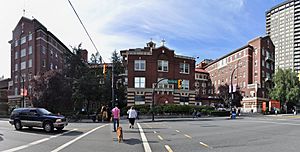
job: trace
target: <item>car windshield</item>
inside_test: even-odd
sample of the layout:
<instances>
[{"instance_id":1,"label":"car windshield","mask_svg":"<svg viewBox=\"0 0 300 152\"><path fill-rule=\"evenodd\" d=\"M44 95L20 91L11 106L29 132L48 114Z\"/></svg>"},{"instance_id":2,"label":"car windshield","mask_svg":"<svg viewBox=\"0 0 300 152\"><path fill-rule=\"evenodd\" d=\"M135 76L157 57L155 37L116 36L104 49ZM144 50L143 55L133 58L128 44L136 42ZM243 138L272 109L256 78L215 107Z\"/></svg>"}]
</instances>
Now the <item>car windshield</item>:
<instances>
[{"instance_id":1,"label":"car windshield","mask_svg":"<svg viewBox=\"0 0 300 152\"><path fill-rule=\"evenodd\" d=\"M52 114L52 113L45 109L41 108L40 110L39 108L40 113L45 115L49 115Z\"/></svg>"}]
</instances>

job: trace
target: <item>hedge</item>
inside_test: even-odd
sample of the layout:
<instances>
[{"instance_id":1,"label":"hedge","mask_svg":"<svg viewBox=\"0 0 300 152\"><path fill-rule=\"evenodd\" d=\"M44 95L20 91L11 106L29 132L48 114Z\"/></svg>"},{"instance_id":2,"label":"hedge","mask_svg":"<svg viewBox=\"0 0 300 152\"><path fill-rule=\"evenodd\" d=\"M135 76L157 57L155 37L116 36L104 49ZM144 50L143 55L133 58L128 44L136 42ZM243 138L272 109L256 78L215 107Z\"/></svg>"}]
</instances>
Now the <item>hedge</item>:
<instances>
[{"instance_id":1,"label":"hedge","mask_svg":"<svg viewBox=\"0 0 300 152\"><path fill-rule=\"evenodd\" d=\"M216 109L213 107L207 106L203 106L185 105L181 105L169 104L167 105L155 105L154 109L153 110L155 114L164 115L168 114L173 115L184 114L189 115L193 113L194 109L201 112L204 115L208 115ZM134 106L137 111L139 111L139 114L144 115L148 115L152 114L152 110L150 105L136 105ZM122 110L122 114L125 115L126 115L127 111L130 107L130 106L128 107L124 107Z\"/></svg>"}]
</instances>

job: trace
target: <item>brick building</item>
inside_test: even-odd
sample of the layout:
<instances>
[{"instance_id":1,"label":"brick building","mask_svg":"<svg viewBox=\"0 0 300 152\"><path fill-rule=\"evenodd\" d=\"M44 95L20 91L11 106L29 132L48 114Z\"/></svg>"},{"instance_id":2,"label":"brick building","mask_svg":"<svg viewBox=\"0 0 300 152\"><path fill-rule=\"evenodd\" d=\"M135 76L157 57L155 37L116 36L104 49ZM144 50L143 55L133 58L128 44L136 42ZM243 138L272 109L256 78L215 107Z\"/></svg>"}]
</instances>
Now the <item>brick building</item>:
<instances>
[{"instance_id":1,"label":"brick building","mask_svg":"<svg viewBox=\"0 0 300 152\"><path fill-rule=\"evenodd\" d=\"M269 36L255 38L247 43L248 44L218 59L207 65L205 69L210 75L211 80L214 87L215 93L218 93L218 86L228 84L230 87L232 82L232 89L234 93L238 88L243 96L242 105L242 112L249 112L251 111L256 112L261 112L262 108L262 102L269 102L268 93L267 89L273 86L271 79L274 72L274 50L275 48Z\"/></svg>"},{"instance_id":2,"label":"brick building","mask_svg":"<svg viewBox=\"0 0 300 152\"><path fill-rule=\"evenodd\" d=\"M214 94L213 89L214 91L211 80L209 73L205 70L197 66L196 65L195 74L195 83L196 101L196 105L210 105L213 103L219 102L219 100L215 98L214 99L213 92ZM201 62L200 64L202 64Z\"/></svg>"},{"instance_id":3,"label":"brick building","mask_svg":"<svg viewBox=\"0 0 300 152\"><path fill-rule=\"evenodd\" d=\"M22 101L23 97L22 93L23 87L27 90L27 94L28 95L24 94L25 98L25 106L30 106L30 97L33 89L29 82L34 76L42 72L54 69L63 69L65 62L65 57L72 55L71 51L53 34L44 26L36 19L29 19L23 16L19 21L15 27L12 32L12 38L9 42L11 45L11 76L12 80L9 86L9 94L8 98L10 107L19 107L24 105Z\"/></svg>"},{"instance_id":4,"label":"brick building","mask_svg":"<svg viewBox=\"0 0 300 152\"><path fill-rule=\"evenodd\" d=\"M177 55L170 49L163 45L157 48L155 43L151 41L152 42L147 43L147 46L143 48L139 48L119 51L122 56L125 69L127 76L126 80L128 85L127 92L127 106L133 105L144 104L151 105L152 101L153 89L157 82L161 80L158 84L154 94L154 98L155 104L164 104L168 103L181 104L195 104L195 92L194 88L195 72L195 58ZM182 89L178 89L176 84L168 83L168 80L173 80L177 81L178 79L182 79Z\"/></svg>"},{"instance_id":5,"label":"brick building","mask_svg":"<svg viewBox=\"0 0 300 152\"><path fill-rule=\"evenodd\" d=\"M8 79L4 79L0 78L0 115L7 115L8 113L8 84L10 80L11 82L11 79L7 78Z\"/></svg>"}]
</instances>

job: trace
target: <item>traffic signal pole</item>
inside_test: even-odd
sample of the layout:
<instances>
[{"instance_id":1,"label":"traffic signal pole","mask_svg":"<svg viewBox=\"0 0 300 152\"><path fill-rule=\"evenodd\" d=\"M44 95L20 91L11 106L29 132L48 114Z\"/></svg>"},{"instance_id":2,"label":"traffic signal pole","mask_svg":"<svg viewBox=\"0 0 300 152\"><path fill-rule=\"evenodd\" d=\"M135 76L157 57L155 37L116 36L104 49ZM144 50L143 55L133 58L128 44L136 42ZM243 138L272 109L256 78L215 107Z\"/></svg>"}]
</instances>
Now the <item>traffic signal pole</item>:
<instances>
[{"instance_id":1,"label":"traffic signal pole","mask_svg":"<svg viewBox=\"0 0 300 152\"><path fill-rule=\"evenodd\" d=\"M111 83L112 87L112 108L116 107L115 106L115 101L114 96L115 98L114 91L114 63L112 63L112 85Z\"/></svg>"},{"instance_id":2,"label":"traffic signal pole","mask_svg":"<svg viewBox=\"0 0 300 152\"><path fill-rule=\"evenodd\" d=\"M154 110L155 96L154 98L155 90L156 88L159 83L164 80L169 80L166 78L162 78L164 79L160 79L154 86L152 94L152 103L151 107L152 115L152 121L154 121ZM180 89L182 88L182 79L178 79L177 82L177 88ZM176 85L176 81L175 79L175 83ZM174 81L173 79L172 81Z\"/></svg>"},{"instance_id":3,"label":"traffic signal pole","mask_svg":"<svg viewBox=\"0 0 300 152\"><path fill-rule=\"evenodd\" d=\"M154 103L155 96L154 98L155 90L156 88L159 83L164 80L167 80L167 78L162 78L164 79L160 79L154 86L152 94L152 103L151 107L152 115L152 121L154 121L154 105L155 101Z\"/></svg>"}]
</instances>

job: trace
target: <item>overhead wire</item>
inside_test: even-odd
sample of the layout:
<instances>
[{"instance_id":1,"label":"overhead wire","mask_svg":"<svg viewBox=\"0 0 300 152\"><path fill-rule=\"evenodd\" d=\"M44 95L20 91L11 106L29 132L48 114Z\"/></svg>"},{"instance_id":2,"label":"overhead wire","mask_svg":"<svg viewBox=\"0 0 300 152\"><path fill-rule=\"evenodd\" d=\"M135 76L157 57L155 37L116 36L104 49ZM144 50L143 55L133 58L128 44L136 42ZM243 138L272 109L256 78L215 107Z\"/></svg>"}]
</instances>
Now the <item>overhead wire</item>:
<instances>
[{"instance_id":1,"label":"overhead wire","mask_svg":"<svg viewBox=\"0 0 300 152\"><path fill-rule=\"evenodd\" d=\"M85 31L90 40L97 52L99 52L96 46L92 39L85 26L79 16L72 4L70 0L68 0L68 1L72 8L77 17ZM103 63L101 62L105 63L104 60L100 54L100 52L99 54L101 61L99 62Z\"/></svg>"}]
</instances>

